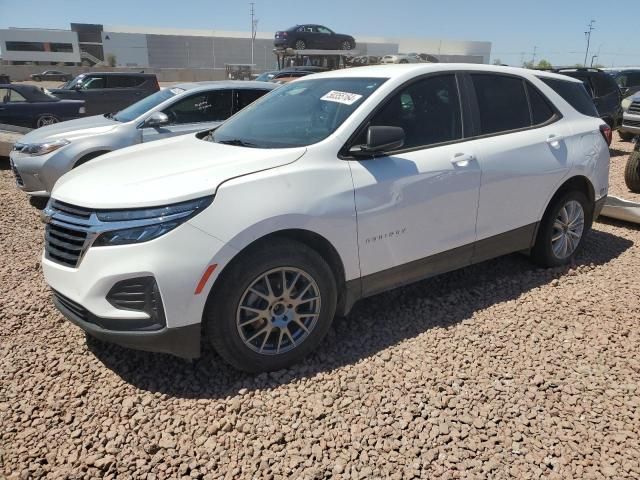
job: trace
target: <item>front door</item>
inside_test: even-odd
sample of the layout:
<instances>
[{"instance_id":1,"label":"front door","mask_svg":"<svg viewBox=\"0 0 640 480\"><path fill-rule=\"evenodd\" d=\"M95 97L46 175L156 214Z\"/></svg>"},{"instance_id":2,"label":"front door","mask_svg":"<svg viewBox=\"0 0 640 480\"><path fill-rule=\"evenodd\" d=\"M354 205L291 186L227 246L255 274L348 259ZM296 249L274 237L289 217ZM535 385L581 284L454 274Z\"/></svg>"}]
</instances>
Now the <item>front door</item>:
<instances>
[{"instance_id":1,"label":"front door","mask_svg":"<svg viewBox=\"0 0 640 480\"><path fill-rule=\"evenodd\" d=\"M358 226L358 241L364 294L368 294L470 263L473 243L476 237L475 231L480 181L480 170L473 152L463 140L463 130L458 82L454 74L428 76L410 84L392 96L372 118L368 125L402 126L406 135L405 144L401 149L376 158L350 161L354 184ZM365 143L365 130L355 144Z\"/></svg>"},{"instance_id":2,"label":"front door","mask_svg":"<svg viewBox=\"0 0 640 480\"><path fill-rule=\"evenodd\" d=\"M143 143L173 136L205 130L216 127L232 114L232 90L228 89L216 90L198 93L183 97L177 100L163 111L169 118L170 124L158 127L146 127L142 129Z\"/></svg>"}]
</instances>

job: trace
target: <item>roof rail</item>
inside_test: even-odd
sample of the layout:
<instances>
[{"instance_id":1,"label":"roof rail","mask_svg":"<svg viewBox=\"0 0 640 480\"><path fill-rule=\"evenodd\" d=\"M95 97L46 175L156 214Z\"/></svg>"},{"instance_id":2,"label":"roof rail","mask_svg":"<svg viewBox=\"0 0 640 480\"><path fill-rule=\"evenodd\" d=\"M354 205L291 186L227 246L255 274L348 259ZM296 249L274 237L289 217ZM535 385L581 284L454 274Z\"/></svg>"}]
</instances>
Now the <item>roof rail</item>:
<instances>
[{"instance_id":1,"label":"roof rail","mask_svg":"<svg viewBox=\"0 0 640 480\"><path fill-rule=\"evenodd\" d=\"M557 67L542 68L536 67L535 70L554 72L565 71L569 70L576 71L604 72L602 69L594 67L587 67L565 66L555 66Z\"/></svg>"}]
</instances>

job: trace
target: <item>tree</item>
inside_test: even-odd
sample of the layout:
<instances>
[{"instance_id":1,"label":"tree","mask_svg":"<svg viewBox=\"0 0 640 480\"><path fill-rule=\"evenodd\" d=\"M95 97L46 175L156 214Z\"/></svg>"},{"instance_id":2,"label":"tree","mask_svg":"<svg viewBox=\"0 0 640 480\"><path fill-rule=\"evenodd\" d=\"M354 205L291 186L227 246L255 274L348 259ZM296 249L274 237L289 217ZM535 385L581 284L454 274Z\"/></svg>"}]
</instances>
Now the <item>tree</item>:
<instances>
[{"instance_id":1,"label":"tree","mask_svg":"<svg viewBox=\"0 0 640 480\"><path fill-rule=\"evenodd\" d=\"M108 66L115 67L117 64L117 59L115 55L113 54L108 54L106 58Z\"/></svg>"},{"instance_id":2,"label":"tree","mask_svg":"<svg viewBox=\"0 0 640 480\"><path fill-rule=\"evenodd\" d=\"M550 69L552 68L552 64L550 62L545 59L541 59L538 64L537 67L537 68L542 69Z\"/></svg>"}]
</instances>

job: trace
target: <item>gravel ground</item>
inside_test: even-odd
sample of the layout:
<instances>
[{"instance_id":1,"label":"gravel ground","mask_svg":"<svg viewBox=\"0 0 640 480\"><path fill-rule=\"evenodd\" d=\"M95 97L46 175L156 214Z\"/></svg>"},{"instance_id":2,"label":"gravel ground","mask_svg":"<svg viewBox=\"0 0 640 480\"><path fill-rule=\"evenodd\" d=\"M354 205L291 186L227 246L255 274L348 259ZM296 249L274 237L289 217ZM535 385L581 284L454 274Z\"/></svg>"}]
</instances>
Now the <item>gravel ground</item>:
<instances>
[{"instance_id":1,"label":"gravel ground","mask_svg":"<svg viewBox=\"0 0 640 480\"><path fill-rule=\"evenodd\" d=\"M0 477L17 478L351 478L640 478L640 352L638 278L640 267L640 228L611 222L596 224L575 266L546 270L535 268L521 255L512 255L390 292L359 303L349 318L336 320L328 338L317 352L296 368L252 377L227 367L211 352L192 364L164 355L136 352L88 340L54 310L38 266L43 234L37 212L15 188L5 159L0 160L0 200L4 213L0 222L0 306ZM619 176L624 158L617 154L613 162L612 192L624 193ZM629 149L629 144L615 144L614 149Z\"/></svg>"}]
</instances>

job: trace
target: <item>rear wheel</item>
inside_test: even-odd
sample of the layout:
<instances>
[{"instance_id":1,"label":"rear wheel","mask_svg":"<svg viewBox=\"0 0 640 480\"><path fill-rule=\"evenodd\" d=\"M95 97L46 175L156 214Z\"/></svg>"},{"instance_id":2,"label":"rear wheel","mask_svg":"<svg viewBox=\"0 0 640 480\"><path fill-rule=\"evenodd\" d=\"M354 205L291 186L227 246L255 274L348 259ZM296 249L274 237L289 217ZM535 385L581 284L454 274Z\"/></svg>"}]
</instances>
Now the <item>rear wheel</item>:
<instances>
[{"instance_id":1,"label":"rear wheel","mask_svg":"<svg viewBox=\"0 0 640 480\"><path fill-rule=\"evenodd\" d=\"M54 124L59 122L60 120L55 115L49 114L43 114L38 117L35 123L35 127L38 128L45 126Z\"/></svg>"},{"instance_id":2,"label":"rear wheel","mask_svg":"<svg viewBox=\"0 0 640 480\"><path fill-rule=\"evenodd\" d=\"M581 247L585 235L591 227L593 209L585 195L579 191L570 191L558 196L548 209L539 227L537 238L531 254L533 260L543 266L552 267L567 264L571 262Z\"/></svg>"},{"instance_id":3,"label":"rear wheel","mask_svg":"<svg viewBox=\"0 0 640 480\"><path fill-rule=\"evenodd\" d=\"M298 50L302 50L306 49L306 42L303 40L300 39L295 42L295 49Z\"/></svg>"},{"instance_id":4,"label":"rear wheel","mask_svg":"<svg viewBox=\"0 0 640 480\"><path fill-rule=\"evenodd\" d=\"M39 81L37 82L41 81L41 77L37 76L34 76L33 79L35 81Z\"/></svg>"},{"instance_id":5,"label":"rear wheel","mask_svg":"<svg viewBox=\"0 0 640 480\"><path fill-rule=\"evenodd\" d=\"M257 248L249 254L245 254L230 266L217 283L219 287L211 294L207 304L204 321L206 338L224 359L236 368L250 372L271 371L287 367L298 361L316 348L330 327L336 308L336 283L330 268L319 254L302 243L288 240L276 240L271 244Z\"/></svg>"},{"instance_id":6,"label":"rear wheel","mask_svg":"<svg viewBox=\"0 0 640 480\"><path fill-rule=\"evenodd\" d=\"M342 42L341 47L342 50L351 50L353 49L353 45L351 41L347 40L346 40Z\"/></svg>"},{"instance_id":7,"label":"rear wheel","mask_svg":"<svg viewBox=\"0 0 640 480\"><path fill-rule=\"evenodd\" d=\"M636 149L632 152L627 161L625 169L625 182L630 191L636 193L640 193L640 151Z\"/></svg>"}]
</instances>

